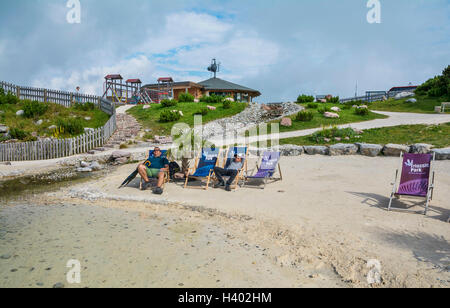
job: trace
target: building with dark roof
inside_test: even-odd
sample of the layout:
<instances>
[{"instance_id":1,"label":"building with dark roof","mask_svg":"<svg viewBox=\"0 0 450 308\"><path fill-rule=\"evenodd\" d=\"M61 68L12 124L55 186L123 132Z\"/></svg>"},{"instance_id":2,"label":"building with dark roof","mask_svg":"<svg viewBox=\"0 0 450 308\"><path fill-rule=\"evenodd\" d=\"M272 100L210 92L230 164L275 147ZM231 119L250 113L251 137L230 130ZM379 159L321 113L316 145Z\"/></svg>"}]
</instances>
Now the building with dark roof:
<instances>
[{"instance_id":1,"label":"building with dark roof","mask_svg":"<svg viewBox=\"0 0 450 308\"><path fill-rule=\"evenodd\" d=\"M198 83L188 81L182 82L173 82L173 98L177 100L181 93L191 93L197 100L202 96L220 95L218 96L229 96L233 97L235 101L242 101L251 102L256 97L262 95L259 91L215 77ZM158 84L150 84L145 86L142 88L154 89L158 89Z\"/></svg>"}]
</instances>

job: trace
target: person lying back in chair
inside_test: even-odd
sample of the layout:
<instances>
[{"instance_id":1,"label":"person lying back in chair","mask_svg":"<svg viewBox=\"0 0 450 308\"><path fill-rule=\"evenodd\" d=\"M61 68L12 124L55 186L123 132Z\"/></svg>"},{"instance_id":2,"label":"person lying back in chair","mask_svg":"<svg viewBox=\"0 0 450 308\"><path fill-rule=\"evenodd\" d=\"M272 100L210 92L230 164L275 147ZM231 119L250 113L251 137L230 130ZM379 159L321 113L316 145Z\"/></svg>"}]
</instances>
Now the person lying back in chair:
<instances>
[{"instance_id":1,"label":"person lying back in chair","mask_svg":"<svg viewBox=\"0 0 450 308\"><path fill-rule=\"evenodd\" d=\"M153 155L145 162L139 165L138 172L141 177L140 190L146 190L150 182L149 178L158 178L157 185L153 192L156 194L162 194L163 191L162 188L164 182L165 172L169 171L169 162L166 157L162 157L162 153L159 147L155 147Z\"/></svg>"},{"instance_id":2,"label":"person lying back in chair","mask_svg":"<svg viewBox=\"0 0 450 308\"><path fill-rule=\"evenodd\" d=\"M238 174L239 170L243 168L243 162L242 157L237 154L234 157L233 161L224 169L225 168L216 167L214 168L214 172L219 182L215 185L214 184L214 188L222 187L225 186L225 190L227 191L231 191L230 185L232 184ZM226 184L225 183L223 177L224 176L228 176L230 177Z\"/></svg>"}]
</instances>

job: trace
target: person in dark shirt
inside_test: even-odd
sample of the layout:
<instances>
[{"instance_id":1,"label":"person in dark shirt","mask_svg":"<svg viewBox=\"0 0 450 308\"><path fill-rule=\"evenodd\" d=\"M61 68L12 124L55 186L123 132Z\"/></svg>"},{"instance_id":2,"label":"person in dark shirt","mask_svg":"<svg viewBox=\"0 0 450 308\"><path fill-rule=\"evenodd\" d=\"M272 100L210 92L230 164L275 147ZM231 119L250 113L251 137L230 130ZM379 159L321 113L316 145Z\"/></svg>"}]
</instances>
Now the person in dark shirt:
<instances>
[{"instance_id":1,"label":"person in dark shirt","mask_svg":"<svg viewBox=\"0 0 450 308\"><path fill-rule=\"evenodd\" d=\"M158 178L157 186L154 190L154 193L161 194L162 192L162 187L164 180L165 172L169 171L169 162L166 157L161 157L162 153L159 147L155 147L153 156L151 157L145 162L139 165L138 169L138 173L139 173L141 177L141 181L140 190L146 190L148 186L149 182L149 178ZM150 166L145 164L150 162Z\"/></svg>"}]
</instances>

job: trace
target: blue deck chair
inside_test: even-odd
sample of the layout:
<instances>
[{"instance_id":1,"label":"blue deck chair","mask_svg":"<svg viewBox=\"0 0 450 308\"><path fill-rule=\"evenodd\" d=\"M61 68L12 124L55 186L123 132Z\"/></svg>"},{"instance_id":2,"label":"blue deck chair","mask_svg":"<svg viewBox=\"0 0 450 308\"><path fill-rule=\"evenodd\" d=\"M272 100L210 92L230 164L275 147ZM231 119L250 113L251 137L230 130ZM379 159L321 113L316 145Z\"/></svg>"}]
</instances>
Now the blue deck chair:
<instances>
[{"instance_id":1,"label":"blue deck chair","mask_svg":"<svg viewBox=\"0 0 450 308\"><path fill-rule=\"evenodd\" d=\"M154 154L154 150L150 150L149 153L149 157L144 163L144 164L147 168L151 168L150 159L151 158L152 158ZM165 174L164 179L163 186L170 181L169 172L170 171L166 171ZM166 150L161 150L161 157L166 158L167 158L167 155L168 151Z\"/></svg>"},{"instance_id":2,"label":"blue deck chair","mask_svg":"<svg viewBox=\"0 0 450 308\"><path fill-rule=\"evenodd\" d=\"M282 179L282 175L281 168L279 163L281 156L281 152L265 152L263 155L260 166L257 166L257 172L252 176L246 176L244 186L249 179L258 179L263 180L264 184L263 189L266 187L268 180L281 181ZM276 173L278 167L280 178L274 178L274 174Z\"/></svg>"},{"instance_id":3,"label":"blue deck chair","mask_svg":"<svg viewBox=\"0 0 450 308\"><path fill-rule=\"evenodd\" d=\"M188 182L190 178L201 179L199 180L207 179L205 190L207 190L211 181L213 175L214 169L217 165L220 152L219 148L212 149L210 148L202 149L201 157L196 159L195 168L190 168L185 184L184 188L187 188ZM200 188L204 188L201 185Z\"/></svg>"},{"instance_id":4,"label":"blue deck chair","mask_svg":"<svg viewBox=\"0 0 450 308\"><path fill-rule=\"evenodd\" d=\"M223 168L226 169L232 162L236 154L242 156L242 163L243 163L242 167L239 171L238 169L238 174L234 182L234 189L237 189L238 186L240 181L245 179L244 172L247 172L247 168L248 154L249 148L247 147L230 147L227 151L226 158L224 159Z\"/></svg>"}]
</instances>

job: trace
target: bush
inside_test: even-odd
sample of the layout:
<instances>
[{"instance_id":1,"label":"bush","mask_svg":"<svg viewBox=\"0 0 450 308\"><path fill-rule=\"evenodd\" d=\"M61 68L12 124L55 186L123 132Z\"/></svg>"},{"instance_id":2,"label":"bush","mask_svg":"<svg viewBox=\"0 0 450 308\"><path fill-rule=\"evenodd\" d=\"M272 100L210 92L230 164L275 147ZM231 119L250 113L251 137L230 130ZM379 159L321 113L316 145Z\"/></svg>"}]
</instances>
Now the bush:
<instances>
[{"instance_id":1,"label":"bush","mask_svg":"<svg viewBox=\"0 0 450 308\"><path fill-rule=\"evenodd\" d=\"M23 130L19 128L11 128L9 132L10 138L13 139L22 140L26 139L29 135L28 133Z\"/></svg>"},{"instance_id":2,"label":"bush","mask_svg":"<svg viewBox=\"0 0 450 308\"><path fill-rule=\"evenodd\" d=\"M325 112L331 112L331 111L330 107L326 106L324 106L319 108L318 107L318 112L323 115Z\"/></svg>"},{"instance_id":3,"label":"bush","mask_svg":"<svg viewBox=\"0 0 450 308\"><path fill-rule=\"evenodd\" d=\"M337 97L332 97L328 99L327 98L327 102L336 104L340 103L340 99L338 95Z\"/></svg>"},{"instance_id":4,"label":"bush","mask_svg":"<svg viewBox=\"0 0 450 308\"><path fill-rule=\"evenodd\" d=\"M35 101L25 100L24 103L23 107L24 115L26 118L36 118L44 114L45 114L49 107L50 106L46 103L41 103L37 101Z\"/></svg>"},{"instance_id":5,"label":"bush","mask_svg":"<svg viewBox=\"0 0 450 308\"><path fill-rule=\"evenodd\" d=\"M176 106L178 103L178 101L174 100L165 99L161 101L161 104L163 108L172 107Z\"/></svg>"},{"instance_id":6,"label":"bush","mask_svg":"<svg viewBox=\"0 0 450 308\"><path fill-rule=\"evenodd\" d=\"M195 98L192 94L188 93L181 93L180 95L179 93L178 101L181 102L194 102Z\"/></svg>"},{"instance_id":7,"label":"bush","mask_svg":"<svg viewBox=\"0 0 450 308\"><path fill-rule=\"evenodd\" d=\"M84 132L84 128L81 120L76 118L65 119L59 118L57 121L57 125L62 133L66 133L72 135L78 135L83 133Z\"/></svg>"},{"instance_id":8,"label":"bush","mask_svg":"<svg viewBox=\"0 0 450 308\"><path fill-rule=\"evenodd\" d=\"M228 100L224 100L223 103L223 108L226 109L230 109L232 106L232 102Z\"/></svg>"},{"instance_id":9,"label":"bush","mask_svg":"<svg viewBox=\"0 0 450 308\"><path fill-rule=\"evenodd\" d=\"M193 114L195 115L199 115L206 116L208 114L209 110L207 107L204 107L202 108L198 111L195 113Z\"/></svg>"},{"instance_id":10,"label":"bush","mask_svg":"<svg viewBox=\"0 0 450 308\"><path fill-rule=\"evenodd\" d=\"M76 110L83 111L91 111L95 109L95 104L90 102L86 102L88 103L75 103L74 107Z\"/></svg>"},{"instance_id":11,"label":"bush","mask_svg":"<svg viewBox=\"0 0 450 308\"><path fill-rule=\"evenodd\" d=\"M9 92L5 95L3 88L0 88L2 91L2 93L0 93L0 104L12 104L10 105L16 104L20 101L19 100L13 93Z\"/></svg>"},{"instance_id":12,"label":"bush","mask_svg":"<svg viewBox=\"0 0 450 308\"><path fill-rule=\"evenodd\" d=\"M369 109L367 108L357 108L356 107L355 112L356 115L365 116L369 115Z\"/></svg>"},{"instance_id":13,"label":"bush","mask_svg":"<svg viewBox=\"0 0 450 308\"><path fill-rule=\"evenodd\" d=\"M418 87L415 92L418 95L425 95L429 97L436 97L440 98L441 97L445 98L446 97L450 99L450 65L445 69L443 70L442 75L432 78L427 81Z\"/></svg>"},{"instance_id":14,"label":"bush","mask_svg":"<svg viewBox=\"0 0 450 308\"><path fill-rule=\"evenodd\" d=\"M209 96L203 96L200 98L200 102L211 104L214 104L223 103L223 102L225 98L221 96L213 95Z\"/></svg>"},{"instance_id":15,"label":"bush","mask_svg":"<svg viewBox=\"0 0 450 308\"><path fill-rule=\"evenodd\" d=\"M335 137L342 138L347 138L345 137L351 138L355 138L356 134L352 127L340 129L336 127L334 127L329 129L324 129L313 134L309 137L308 138L312 141L319 143L321 143L325 142L325 138L330 139L337 138Z\"/></svg>"},{"instance_id":16,"label":"bush","mask_svg":"<svg viewBox=\"0 0 450 308\"><path fill-rule=\"evenodd\" d=\"M303 95L298 96L297 101L297 103L302 104L307 103L314 102L314 100L315 100L313 96L310 96L302 94Z\"/></svg>"},{"instance_id":17,"label":"bush","mask_svg":"<svg viewBox=\"0 0 450 308\"><path fill-rule=\"evenodd\" d=\"M314 109L316 109L320 106L316 103L311 103L313 102L307 104L307 108Z\"/></svg>"},{"instance_id":18,"label":"bush","mask_svg":"<svg viewBox=\"0 0 450 308\"><path fill-rule=\"evenodd\" d=\"M313 112L309 111L300 111L296 116L296 120L298 121L307 122L312 121L312 120L314 116Z\"/></svg>"},{"instance_id":19,"label":"bush","mask_svg":"<svg viewBox=\"0 0 450 308\"><path fill-rule=\"evenodd\" d=\"M159 122L164 123L172 122L177 121L181 118L181 116L179 112L174 112L170 110L164 110L160 115Z\"/></svg>"},{"instance_id":20,"label":"bush","mask_svg":"<svg viewBox=\"0 0 450 308\"><path fill-rule=\"evenodd\" d=\"M0 97L1 97L5 96L5 92L3 88L4 87L0 87Z\"/></svg>"}]
</instances>

